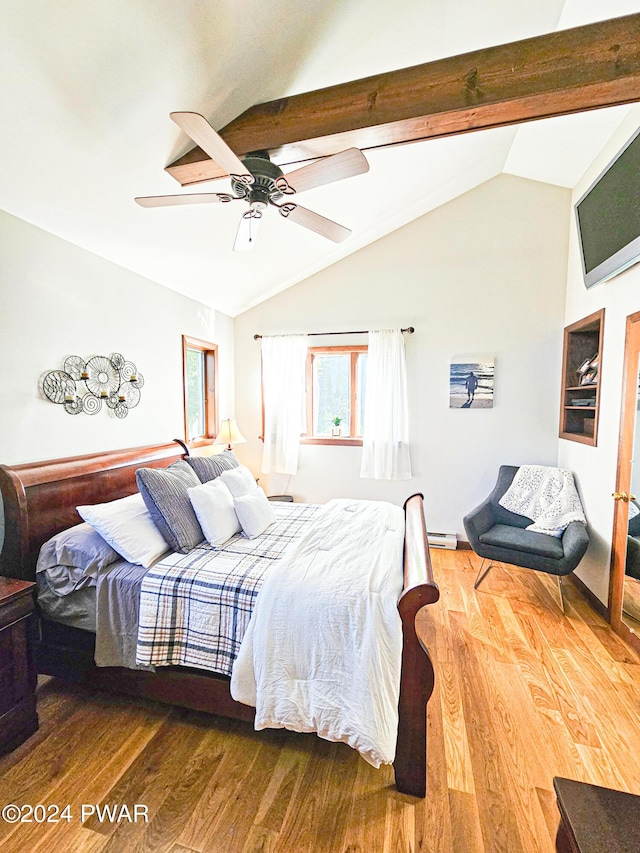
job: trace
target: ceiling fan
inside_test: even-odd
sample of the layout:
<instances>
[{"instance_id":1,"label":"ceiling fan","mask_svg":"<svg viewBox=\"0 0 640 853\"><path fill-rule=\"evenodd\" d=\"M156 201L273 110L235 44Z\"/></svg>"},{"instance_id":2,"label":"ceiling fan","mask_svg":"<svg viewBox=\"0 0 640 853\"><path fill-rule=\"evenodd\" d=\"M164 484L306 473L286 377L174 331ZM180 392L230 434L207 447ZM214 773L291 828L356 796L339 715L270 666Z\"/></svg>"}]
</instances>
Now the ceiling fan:
<instances>
[{"instance_id":1,"label":"ceiling fan","mask_svg":"<svg viewBox=\"0 0 640 853\"><path fill-rule=\"evenodd\" d=\"M245 251L253 247L261 218L269 205L276 207L282 216L335 242L341 242L351 234L350 230L329 219L286 199L294 194L369 171L369 164L360 149L352 148L316 161L284 175L281 169L271 161L266 151L252 152L241 160L202 115L192 112L173 112L169 116L195 143L229 173L233 193L203 193L145 197L138 197L134 200L143 207L156 207L186 204L225 203L240 200L248 201L249 209L242 215L233 247L235 251Z\"/></svg>"}]
</instances>

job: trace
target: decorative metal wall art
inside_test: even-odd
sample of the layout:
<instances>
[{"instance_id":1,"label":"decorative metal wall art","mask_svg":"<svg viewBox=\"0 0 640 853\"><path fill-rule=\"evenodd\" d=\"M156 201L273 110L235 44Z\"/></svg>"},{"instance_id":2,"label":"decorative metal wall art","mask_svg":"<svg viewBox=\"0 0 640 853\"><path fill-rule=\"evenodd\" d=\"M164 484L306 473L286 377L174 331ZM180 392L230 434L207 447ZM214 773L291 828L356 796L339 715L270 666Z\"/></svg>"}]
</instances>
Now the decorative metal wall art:
<instances>
[{"instance_id":1,"label":"decorative metal wall art","mask_svg":"<svg viewBox=\"0 0 640 853\"><path fill-rule=\"evenodd\" d=\"M100 411L103 403L119 418L124 418L140 401L144 379L133 362L125 360L121 354L113 353L108 356L94 356L85 361L81 357L73 355L66 358L62 370L55 370L45 374L42 380L42 391L51 402L63 405L66 412L72 415L76 415L82 412L92 415Z\"/></svg>"}]
</instances>

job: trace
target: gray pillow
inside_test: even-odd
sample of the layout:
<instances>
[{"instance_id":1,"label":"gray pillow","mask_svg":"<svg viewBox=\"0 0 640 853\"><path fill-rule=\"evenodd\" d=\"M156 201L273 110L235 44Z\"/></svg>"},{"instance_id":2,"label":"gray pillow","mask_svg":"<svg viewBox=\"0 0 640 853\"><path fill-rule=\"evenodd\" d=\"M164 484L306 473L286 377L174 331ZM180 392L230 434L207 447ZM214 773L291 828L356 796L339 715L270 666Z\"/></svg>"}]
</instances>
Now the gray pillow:
<instances>
[{"instance_id":1,"label":"gray pillow","mask_svg":"<svg viewBox=\"0 0 640 853\"><path fill-rule=\"evenodd\" d=\"M62 531L51 538L42 546L38 559L36 571L41 572L59 566L65 566L81 570L88 576L96 576L101 569L122 558L89 524L83 522L75 526Z\"/></svg>"},{"instance_id":2,"label":"gray pillow","mask_svg":"<svg viewBox=\"0 0 640 853\"><path fill-rule=\"evenodd\" d=\"M186 462L180 460L163 469L141 468L136 471L137 484L146 506L154 522L171 549L185 554L205 539L186 490L201 484L195 472Z\"/></svg>"},{"instance_id":3,"label":"gray pillow","mask_svg":"<svg viewBox=\"0 0 640 853\"><path fill-rule=\"evenodd\" d=\"M238 467L239 463L233 452L225 449L221 454L206 457L202 456L188 456L186 460L195 472L202 484L208 482L219 476L223 471Z\"/></svg>"}]
</instances>

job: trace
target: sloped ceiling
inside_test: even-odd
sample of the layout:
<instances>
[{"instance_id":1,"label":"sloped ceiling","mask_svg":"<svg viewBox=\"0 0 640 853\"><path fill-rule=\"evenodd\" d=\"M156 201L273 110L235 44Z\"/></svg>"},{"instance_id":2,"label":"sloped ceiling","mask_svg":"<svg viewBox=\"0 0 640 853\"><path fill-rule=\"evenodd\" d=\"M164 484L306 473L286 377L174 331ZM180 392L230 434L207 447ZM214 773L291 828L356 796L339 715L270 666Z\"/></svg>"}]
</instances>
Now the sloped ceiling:
<instances>
[{"instance_id":1,"label":"sloped ceiling","mask_svg":"<svg viewBox=\"0 0 640 853\"><path fill-rule=\"evenodd\" d=\"M133 203L134 196L167 194L181 191L163 168L192 146L168 116L172 110L195 110L219 129L254 104L456 54L638 11L638 0L539 0L534 5L504 0L452 0L405 0L392 4L382 0L160 0L113 0L109 3L31 1L5 5L0 23L0 66L2 77L0 208L73 243L230 315L236 314L503 171L572 188L630 108L622 107L369 152L370 173L305 193L302 204L353 229L352 238L337 246L267 210L255 251L235 254L232 247L240 213L234 204L144 210ZM203 183L198 189L227 191L228 180Z\"/></svg>"}]
</instances>

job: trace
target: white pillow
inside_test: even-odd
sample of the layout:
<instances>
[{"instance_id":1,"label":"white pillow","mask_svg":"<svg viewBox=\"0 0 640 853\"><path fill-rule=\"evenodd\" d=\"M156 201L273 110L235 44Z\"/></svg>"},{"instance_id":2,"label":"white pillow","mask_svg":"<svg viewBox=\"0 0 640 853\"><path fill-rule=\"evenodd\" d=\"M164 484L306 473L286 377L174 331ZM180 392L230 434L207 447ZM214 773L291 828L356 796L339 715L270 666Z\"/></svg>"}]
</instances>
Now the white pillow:
<instances>
[{"instance_id":1,"label":"white pillow","mask_svg":"<svg viewBox=\"0 0 640 853\"><path fill-rule=\"evenodd\" d=\"M270 525L276 521L276 515L273 507L261 487L257 487L251 493L234 499L235 510L243 531L248 538L252 539L263 533Z\"/></svg>"},{"instance_id":2,"label":"white pillow","mask_svg":"<svg viewBox=\"0 0 640 853\"><path fill-rule=\"evenodd\" d=\"M213 546L220 546L241 529L234 507L234 501L231 493L225 483L219 477L206 483L187 489L187 493L206 539Z\"/></svg>"},{"instance_id":3,"label":"white pillow","mask_svg":"<svg viewBox=\"0 0 640 853\"><path fill-rule=\"evenodd\" d=\"M100 504L75 507L81 517L97 531L110 546L129 562L148 568L162 555L167 552L167 543L153 521L146 507L141 494L137 493L128 497Z\"/></svg>"},{"instance_id":4,"label":"white pillow","mask_svg":"<svg viewBox=\"0 0 640 853\"><path fill-rule=\"evenodd\" d=\"M256 481L249 469L240 464L238 467L224 471L218 476L228 488L234 498L240 497L255 492L258 488Z\"/></svg>"}]
</instances>

